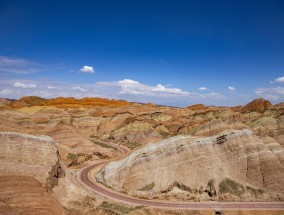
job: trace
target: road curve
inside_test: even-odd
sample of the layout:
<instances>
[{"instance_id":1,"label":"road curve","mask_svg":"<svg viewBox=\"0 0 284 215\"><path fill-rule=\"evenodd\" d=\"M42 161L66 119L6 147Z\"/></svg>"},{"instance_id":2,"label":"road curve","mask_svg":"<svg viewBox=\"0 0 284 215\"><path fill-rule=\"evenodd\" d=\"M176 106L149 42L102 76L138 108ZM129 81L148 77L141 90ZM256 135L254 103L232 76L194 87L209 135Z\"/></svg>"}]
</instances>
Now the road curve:
<instances>
[{"instance_id":1,"label":"road curve","mask_svg":"<svg viewBox=\"0 0 284 215\"><path fill-rule=\"evenodd\" d=\"M117 193L110 189L106 187L101 186L91 180L89 176L89 172L94 168L96 168L102 165L107 163L107 161L103 161L105 162L100 162L96 164L91 165L83 169L80 173L80 181L86 185L90 188L95 192L103 196L111 198L118 201L131 204L148 206L158 208L181 209L212 209L216 208L221 209L242 209L265 210L284 210L284 202L224 202L201 202L197 203L193 202L175 202L154 200L150 200L140 199L122 194Z\"/></svg>"},{"instance_id":2,"label":"road curve","mask_svg":"<svg viewBox=\"0 0 284 215\"><path fill-rule=\"evenodd\" d=\"M114 143L101 140L97 139L92 138L94 139L93 140L99 143L101 143L115 148L120 151L124 154L126 154L130 151L125 147L121 146Z\"/></svg>"}]
</instances>

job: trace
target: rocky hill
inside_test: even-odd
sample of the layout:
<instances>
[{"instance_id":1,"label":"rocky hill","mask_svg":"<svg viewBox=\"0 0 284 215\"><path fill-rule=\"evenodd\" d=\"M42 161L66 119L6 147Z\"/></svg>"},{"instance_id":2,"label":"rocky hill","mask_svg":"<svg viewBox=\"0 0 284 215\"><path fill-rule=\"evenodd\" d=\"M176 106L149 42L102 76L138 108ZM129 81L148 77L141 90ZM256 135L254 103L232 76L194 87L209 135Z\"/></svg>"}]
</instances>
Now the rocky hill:
<instances>
[{"instance_id":1,"label":"rocky hill","mask_svg":"<svg viewBox=\"0 0 284 215\"><path fill-rule=\"evenodd\" d=\"M264 98L259 98L257 99L256 99L252 101L246 105L240 110L243 112L254 112L252 111L262 112L269 109L273 109L274 107L271 103L270 101L266 100L262 99Z\"/></svg>"},{"instance_id":2,"label":"rocky hill","mask_svg":"<svg viewBox=\"0 0 284 215\"><path fill-rule=\"evenodd\" d=\"M273 105L268 101L258 99L244 106L228 107L205 106L200 104L184 108L168 107L151 104L142 104L98 98L65 98L45 99L37 97L25 97L16 101L3 99L0 108L0 184L0 214L12 213L41 214L71 214L106 213L102 207L104 199L84 189L78 181L78 172L84 167L90 164L113 159L118 160L106 166L97 176L97 180L116 190L140 197L188 201L216 200L221 201L283 201L283 179L284 114L283 103ZM131 151L127 157L119 150L110 144L116 144Z\"/></svg>"},{"instance_id":3,"label":"rocky hill","mask_svg":"<svg viewBox=\"0 0 284 215\"><path fill-rule=\"evenodd\" d=\"M48 193L55 185L58 185L58 179L62 176L63 172L62 172L56 152L56 148L53 144L51 138L44 136L40 136L40 137L12 132L1 132L0 157L0 198L3 202L3 208L7 209L11 206L13 211L20 213L30 213L32 210L32 214L41 213L47 214L47 212L58 214L64 214L65 210L58 201L58 200ZM5 211L4 209L0 209L0 212Z\"/></svg>"},{"instance_id":4,"label":"rocky hill","mask_svg":"<svg viewBox=\"0 0 284 215\"><path fill-rule=\"evenodd\" d=\"M105 106L112 107L116 107L127 106L129 103L123 100L111 100L104 98L89 98L77 99L72 97L66 98L62 97L58 97L53 99L46 99L35 96L26 96L28 97L23 97L18 100L14 101L9 104L10 107L17 109L25 107L36 106L50 106L62 108L71 108L88 107Z\"/></svg>"},{"instance_id":5,"label":"rocky hill","mask_svg":"<svg viewBox=\"0 0 284 215\"><path fill-rule=\"evenodd\" d=\"M47 136L37 136L13 132L0 132L1 141L0 148L0 214L64 214L68 215L79 214L83 214L94 209L95 198L89 196L82 186L76 180L73 175L62 161L57 149L57 145L53 139Z\"/></svg>"},{"instance_id":6,"label":"rocky hill","mask_svg":"<svg viewBox=\"0 0 284 215\"><path fill-rule=\"evenodd\" d=\"M34 96L26 96L28 97L23 97L18 100L14 101L10 103L9 104L10 107L17 109L25 107L35 106L40 105L46 101L46 99L40 97Z\"/></svg>"},{"instance_id":7,"label":"rocky hill","mask_svg":"<svg viewBox=\"0 0 284 215\"><path fill-rule=\"evenodd\" d=\"M5 106L9 105L12 101L8 99L2 98L0 98L0 106Z\"/></svg>"},{"instance_id":8,"label":"rocky hill","mask_svg":"<svg viewBox=\"0 0 284 215\"><path fill-rule=\"evenodd\" d=\"M274 139L270 137L265 137L261 138L255 135L252 130L246 129L236 130L229 126L213 136L204 137L188 136L178 136L168 139L156 144L150 144L136 151L124 159L117 161L111 163L102 169L96 177L98 181L113 189L136 196L147 198L171 199L176 198L184 200L195 200L200 201L209 200L240 201L271 200L271 199L284 201L284 187L282 181L284 174L284 148Z\"/></svg>"}]
</instances>

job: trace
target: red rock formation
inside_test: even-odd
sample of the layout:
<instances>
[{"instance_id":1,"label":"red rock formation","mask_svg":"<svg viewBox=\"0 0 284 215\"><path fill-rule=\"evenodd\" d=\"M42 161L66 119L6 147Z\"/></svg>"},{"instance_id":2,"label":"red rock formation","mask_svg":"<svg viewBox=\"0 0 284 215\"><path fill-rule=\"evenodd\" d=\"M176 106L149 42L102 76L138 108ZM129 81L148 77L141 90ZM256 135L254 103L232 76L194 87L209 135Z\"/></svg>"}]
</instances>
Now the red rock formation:
<instances>
[{"instance_id":1,"label":"red rock formation","mask_svg":"<svg viewBox=\"0 0 284 215\"><path fill-rule=\"evenodd\" d=\"M193 111L204 109L206 108L206 106L202 104L194 104L196 105L188 106L187 108Z\"/></svg>"},{"instance_id":2,"label":"red rock formation","mask_svg":"<svg viewBox=\"0 0 284 215\"><path fill-rule=\"evenodd\" d=\"M161 185L161 191L167 191L165 195L171 199L187 190L189 185L193 189L190 197L183 195L182 200L188 200L195 195L195 188L203 194L195 196L200 199L209 198L205 191L208 182L208 191L213 192L211 179L215 177L215 185L217 190L218 184L237 186L241 188L249 183L253 186L273 192L284 189L278 179L279 166L277 160L283 164L284 128L284 115L283 103L274 106L268 101L261 99L253 101L246 106L228 107L205 106L201 104L195 105L185 108L178 108L146 104L131 103L124 101L99 98L85 98L81 99L61 97L47 100L37 97L25 97L0 108L0 131L11 131L36 135L47 135L53 138L61 162L66 169L64 177L60 178L59 185L55 186L52 190L58 202L68 209L81 211L84 206L84 212L93 209L93 198L88 199L78 183L74 173L90 163L122 156L120 152L106 143L113 142L134 151L131 155L139 148L148 143L157 143L166 138L181 135L190 135L180 142L169 143L168 147L177 146L177 147L155 151L156 155L151 157L160 156L163 151L166 155L158 158L154 166L157 172L163 169L165 178L158 174L155 183L155 189ZM15 173L15 176L31 177L40 182L44 185L43 167L51 161L52 155L45 148L44 152L49 156L42 156L38 158L42 144L37 142L27 143L30 141L13 138L15 143L9 145L5 136L0 136L0 162L2 158L2 173L5 177ZM140 182L135 189L145 190L153 186L150 166L151 160L146 160L142 175L136 175L133 183L124 176L126 188ZM217 144L193 144L192 140L203 139L209 136L222 134L226 130L229 135L236 130L249 129L254 134L234 138L230 140L224 136L216 137ZM244 188L249 192L244 192L244 198L249 199L254 195L263 192L252 188ZM230 201L236 197L219 194L220 200ZM0 199L0 215L9 206ZM150 157L146 154L141 154L136 164L143 164L145 156ZM183 177L183 173L175 178L174 172L190 172L188 176ZM0 196L2 184L4 189L6 185L5 178L2 183L0 170ZM142 180L147 173L151 173L148 181ZM30 185L39 189L32 180L27 180ZM264 194L263 199L274 199ZM9 189L17 190L12 183ZM61 214L60 208L53 214ZM29 200L38 204L36 199ZM165 198L158 193L158 198ZM48 198L44 201L54 202ZM136 172L136 167L130 171ZM39 215L45 212L37 211ZM247 178L243 173L247 171ZM191 166L184 162L189 161ZM189 148L185 150L186 143ZM32 195L37 196L36 191ZM208 177L210 172L212 178ZM168 183L169 178L173 180Z\"/></svg>"},{"instance_id":3,"label":"red rock formation","mask_svg":"<svg viewBox=\"0 0 284 215\"><path fill-rule=\"evenodd\" d=\"M24 107L37 106L41 104L47 100L45 99L40 97L34 96L26 96L28 97L23 97L20 99L9 104L10 107L17 109Z\"/></svg>"},{"instance_id":4,"label":"red rock formation","mask_svg":"<svg viewBox=\"0 0 284 215\"><path fill-rule=\"evenodd\" d=\"M62 206L56 199L56 198L49 194L47 191L38 181L31 177L23 176L0 176L0 214L63 214L61 215L67 214L65 209Z\"/></svg>"},{"instance_id":5,"label":"red rock formation","mask_svg":"<svg viewBox=\"0 0 284 215\"><path fill-rule=\"evenodd\" d=\"M52 106L60 108L68 108L89 107L102 107L106 106L111 107L120 107L129 105L130 104L126 101L122 100L112 100L105 98L86 98L78 99L71 97L67 98L61 97L57 97L59 98L50 99L40 105L45 106Z\"/></svg>"},{"instance_id":6,"label":"red rock formation","mask_svg":"<svg viewBox=\"0 0 284 215\"><path fill-rule=\"evenodd\" d=\"M243 107L241 110L242 113L251 112L262 112L266 110L274 108L274 107L271 103L270 101L266 100L263 99L263 98L260 98L256 99L252 101Z\"/></svg>"}]
</instances>

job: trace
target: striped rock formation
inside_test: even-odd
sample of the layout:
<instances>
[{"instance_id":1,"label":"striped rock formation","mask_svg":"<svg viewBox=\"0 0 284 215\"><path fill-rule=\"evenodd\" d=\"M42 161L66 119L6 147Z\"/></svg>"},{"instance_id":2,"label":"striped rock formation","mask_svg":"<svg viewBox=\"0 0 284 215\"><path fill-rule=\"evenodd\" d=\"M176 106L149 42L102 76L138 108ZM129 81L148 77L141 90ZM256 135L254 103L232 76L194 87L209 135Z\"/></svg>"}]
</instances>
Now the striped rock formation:
<instances>
[{"instance_id":1,"label":"striped rock formation","mask_svg":"<svg viewBox=\"0 0 284 215\"><path fill-rule=\"evenodd\" d=\"M207 200L264 200L272 198L276 200L283 198L284 190L283 178L284 176L284 149L273 137L258 137L250 129L234 130L224 130L213 136L206 137L190 136L177 136L163 141L157 144L149 144L138 150L122 160L111 162L100 171L96 176L96 180L113 189L129 194L146 198L150 195L151 198L179 197L184 199Z\"/></svg>"}]
</instances>

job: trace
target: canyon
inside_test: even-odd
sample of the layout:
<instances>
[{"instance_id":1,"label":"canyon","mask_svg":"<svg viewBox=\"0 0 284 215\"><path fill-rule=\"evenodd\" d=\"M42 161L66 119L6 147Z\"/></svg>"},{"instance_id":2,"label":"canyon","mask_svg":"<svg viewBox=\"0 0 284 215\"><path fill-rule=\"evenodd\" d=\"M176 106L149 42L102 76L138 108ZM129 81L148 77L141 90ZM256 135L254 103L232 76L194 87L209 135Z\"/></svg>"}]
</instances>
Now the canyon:
<instances>
[{"instance_id":1,"label":"canyon","mask_svg":"<svg viewBox=\"0 0 284 215\"><path fill-rule=\"evenodd\" d=\"M104 164L89 176L96 184L112 191L135 198L159 201L186 202L275 202L283 206L284 196L284 103L273 105L267 100L257 99L244 106L226 107L206 106L199 104L183 108L160 106L151 103L147 104L133 103L121 100L113 100L98 98L87 98L79 99L62 97L51 99L29 96L18 100L0 99L0 106L0 214L7 214L166 214L176 214L173 210L124 204L92 191L79 180L82 170L93 164L104 162ZM210 210L181 210L180 214L213 214ZM274 210L274 214L281 214L284 210ZM251 214L256 213L251 209Z\"/></svg>"}]
</instances>

